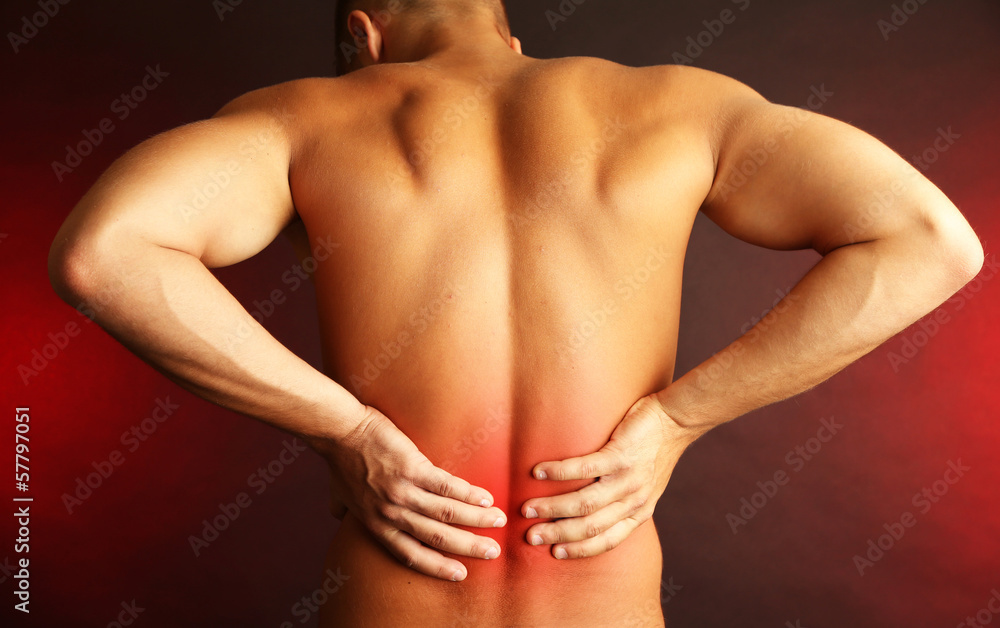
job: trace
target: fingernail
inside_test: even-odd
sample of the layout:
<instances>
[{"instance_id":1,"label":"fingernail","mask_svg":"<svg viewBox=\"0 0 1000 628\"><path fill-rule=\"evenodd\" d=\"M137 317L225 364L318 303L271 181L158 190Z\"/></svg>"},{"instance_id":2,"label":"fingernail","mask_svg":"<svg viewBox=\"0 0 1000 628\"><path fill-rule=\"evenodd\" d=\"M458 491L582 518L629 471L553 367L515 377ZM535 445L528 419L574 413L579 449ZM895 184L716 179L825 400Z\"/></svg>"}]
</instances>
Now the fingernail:
<instances>
[{"instance_id":1,"label":"fingernail","mask_svg":"<svg viewBox=\"0 0 1000 628\"><path fill-rule=\"evenodd\" d=\"M465 576L461 571L455 571L452 577L452 581L458 582L464 580Z\"/></svg>"},{"instance_id":2,"label":"fingernail","mask_svg":"<svg viewBox=\"0 0 1000 628\"><path fill-rule=\"evenodd\" d=\"M536 473L536 478L540 480L544 480L547 479L547 475L545 471L543 470L538 470Z\"/></svg>"},{"instance_id":3,"label":"fingernail","mask_svg":"<svg viewBox=\"0 0 1000 628\"><path fill-rule=\"evenodd\" d=\"M560 547L555 550L554 554L556 559L565 559L569 556L564 548Z\"/></svg>"},{"instance_id":4,"label":"fingernail","mask_svg":"<svg viewBox=\"0 0 1000 628\"><path fill-rule=\"evenodd\" d=\"M480 505L487 508L491 506L491 501L487 499L483 499L482 501L481 499Z\"/></svg>"},{"instance_id":5,"label":"fingernail","mask_svg":"<svg viewBox=\"0 0 1000 628\"><path fill-rule=\"evenodd\" d=\"M498 528L503 527L506 523L506 521L504 517L498 517L495 521L493 525L493 527Z\"/></svg>"},{"instance_id":6,"label":"fingernail","mask_svg":"<svg viewBox=\"0 0 1000 628\"><path fill-rule=\"evenodd\" d=\"M536 534L532 536L531 540L531 544L534 545L540 545L544 542L541 536Z\"/></svg>"},{"instance_id":7,"label":"fingernail","mask_svg":"<svg viewBox=\"0 0 1000 628\"><path fill-rule=\"evenodd\" d=\"M525 516L527 518L537 518L538 516L536 511L533 507L529 507L526 509Z\"/></svg>"},{"instance_id":8,"label":"fingernail","mask_svg":"<svg viewBox=\"0 0 1000 628\"><path fill-rule=\"evenodd\" d=\"M496 559L499 555L499 551L496 547L492 547L487 550L485 557L487 559Z\"/></svg>"}]
</instances>

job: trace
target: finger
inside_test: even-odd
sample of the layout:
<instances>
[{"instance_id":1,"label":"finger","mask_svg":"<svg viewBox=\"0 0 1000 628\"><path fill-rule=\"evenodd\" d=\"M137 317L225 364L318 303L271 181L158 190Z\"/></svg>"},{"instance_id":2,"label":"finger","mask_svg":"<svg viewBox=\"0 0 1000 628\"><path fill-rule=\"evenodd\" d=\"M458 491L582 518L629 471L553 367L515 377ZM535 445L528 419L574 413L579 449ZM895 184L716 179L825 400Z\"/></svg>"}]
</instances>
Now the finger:
<instances>
[{"instance_id":1,"label":"finger","mask_svg":"<svg viewBox=\"0 0 1000 628\"><path fill-rule=\"evenodd\" d=\"M484 528L499 528L506 525L507 519L504 512L497 507L485 508L474 506L458 500L437 495L422 489L417 489L407 493L406 500L403 505L432 519L448 524Z\"/></svg>"},{"instance_id":2,"label":"finger","mask_svg":"<svg viewBox=\"0 0 1000 628\"><path fill-rule=\"evenodd\" d=\"M426 465L422 465L417 476L413 478L414 485L441 496L450 498L481 507L491 507L494 502L492 495L484 489L472 485L468 482L449 473L427 461Z\"/></svg>"},{"instance_id":3,"label":"finger","mask_svg":"<svg viewBox=\"0 0 1000 628\"><path fill-rule=\"evenodd\" d=\"M628 463L625 457L618 451L606 447L595 453L567 459L562 461L538 463L533 470L533 474L536 479L565 480L591 479L606 475L610 475L627 468Z\"/></svg>"},{"instance_id":4,"label":"finger","mask_svg":"<svg viewBox=\"0 0 1000 628\"><path fill-rule=\"evenodd\" d=\"M527 500L522 506L522 513L525 518L549 518L584 517L596 512L616 501L622 499L638 490L638 486L625 478L603 478L575 491L559 495Z\"/></svg>"},{"instance_id":5,"label":"finger","mask_svg":"<svg viewBox=\"0 0 1000 628\"><path fill-rule=\"evenodd\" d=\"M630 517L620 521L602 534L579 542L556 545L552 547L552 555L558 559L574 559L590 557L605 553L619 546L638 526L640 522Z\"/></svg>"},{"instance_id":6,"label":"finger","mask_svg":"<svg viewBox=\"0 0 1000 628\"><path fill-rule=\"evenodd\" d=\"M626 518L636 514L643 505L642 500L636 500L631 502L617 501L587 517L574 517L551 522L534 525L527 530L526 538L530 545L549 545L582 541L599 536Z\"/></svg>"},{"instance_id":7,"label":"finger","mask_svg":"<svg viewBox=\"0 0 1000 628\"><path fill-rule=\"evenodd\" d=\"M494 539L476 535L468 531L459 529L413 512L404 510L399 513L398 520L399 527L415 538L436 549L463 556L489 560L499 557L501 550L500 546Z\"/></svg>"},{"instance_id":8,"label":"finger","mask_svg":"<svg viewBox=\"0 0 1000 628\"><path fill-rule=\"evenodd\" d=\"M414 570L429 576L443 580L462 581L467 577L467 571L464 565L459 561L445 557L438 552L423 545L416 539L404 531L388 527L379 534L380 541L401 563Z\"/></svg>"}]
</instances>

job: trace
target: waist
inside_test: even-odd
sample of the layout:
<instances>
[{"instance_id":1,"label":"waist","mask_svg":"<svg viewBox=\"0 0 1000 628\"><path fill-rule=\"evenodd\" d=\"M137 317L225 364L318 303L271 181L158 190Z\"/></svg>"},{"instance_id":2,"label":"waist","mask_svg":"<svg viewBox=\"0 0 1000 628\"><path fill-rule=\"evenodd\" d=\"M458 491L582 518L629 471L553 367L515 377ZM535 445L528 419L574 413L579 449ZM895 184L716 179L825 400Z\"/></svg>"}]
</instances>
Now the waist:
<instances>
[{"instance_id":1,"label":"waist","mask_svg":"<svg viewBox=\"0 0 1000 628\"><path fill-rule=\"evenodd\" d=\"M351 626L478 626L488 627L527 626L663 626L659 598L662 557L656 530L651 520L641 525L621 545L607 553L585 559L557 560L552 557L550 546L532 546L512 531L501 539L501 557L490 561L458 557L468 567L468 577L462 583L446 582L428 577L403 566L351 515L346 516L327 553L326 569L348 576L344 586L331 598L321 613L320 627ZM518 514L510 520L522 519Z\"/></svg>"}]
</instances>

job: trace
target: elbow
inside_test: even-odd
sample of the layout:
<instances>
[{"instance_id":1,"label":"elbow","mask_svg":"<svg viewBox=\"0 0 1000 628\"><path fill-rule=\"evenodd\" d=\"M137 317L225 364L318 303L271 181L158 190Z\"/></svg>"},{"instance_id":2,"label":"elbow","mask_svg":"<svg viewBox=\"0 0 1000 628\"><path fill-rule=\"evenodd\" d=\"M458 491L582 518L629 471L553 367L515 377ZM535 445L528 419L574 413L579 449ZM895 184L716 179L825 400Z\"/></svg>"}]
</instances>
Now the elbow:
<instances>
[{"instance_id":1,"label":"elbow","mask_svg":"<svg viewBox=\"0 0 1000 628\"><path fill-rule=\"evenodd\" d=\"M58 296L72 306L77 307L81 302L89 300L101 289L99 279L102 275L100 268L104 266L107 256L96 240L71 231L64 227L57 235L50 249L48 259L48 274L51 285Z\"/></svg>"},{"instance_id":2,"label":"elbow","mask_svg":"<svg viewBox=\"0 0 1000 628\"><path fill-rule=\"evenodd\" d=\"M963 286L971 281L979 274L983 267L985 262L985 255L983 247L978 237L973 237L966 245L956 252L956 258L954 262L955 273L961 278Z\"/></svg>"},{"instance_id":3,"label":"elbow","mask_svg":"<svg viewBox=\"0 0 1000 628\"><path fill-rule=\"evenodd\" d=\"M966 233L948 243L951 269L963 286L974 279L980 272L984 265L985 259L985 253L981 242L971 227L966 222L965 229Z\"/></svg>"},{"instance_id":4,"label":"elbow","mask_svg":"<svg viewBox=\"0 0 1000 628\"><path fill-rule=\"evenodd\" d=\"M933 229L933 246L935 251L953 292L957 292L976 277L984 266L985 254L981 241L967 221L959 214L953 218L936 224Z\"/></svg>"},{"instance_id":5,"label":"elbow","mask_svg":"<svg viewBox=\"0 0 1000 628\"><path fill-rule=\"evenodd\" d=\"M86 271L87 263L80 251L80 246L64 237L61 232L50 248L48 259L48 274L51 285L58 296L71 305L73 301L81 298Z\"/></svg>"}]
</instances>

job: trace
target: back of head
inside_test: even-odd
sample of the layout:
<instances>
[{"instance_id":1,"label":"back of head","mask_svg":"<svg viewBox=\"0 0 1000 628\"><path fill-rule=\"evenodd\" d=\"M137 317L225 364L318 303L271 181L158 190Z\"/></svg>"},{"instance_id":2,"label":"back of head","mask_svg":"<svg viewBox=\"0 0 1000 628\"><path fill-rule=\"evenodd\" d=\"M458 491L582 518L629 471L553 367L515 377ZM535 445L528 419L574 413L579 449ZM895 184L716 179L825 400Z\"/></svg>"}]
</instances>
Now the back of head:
<instances>
[{"instance_id":1,"label":"back of head","mask_svg":"<svg viewBox=\"0 0 1000 628\"><path fill-rule=\"evenodd\" d=\"M428 26L453 20L463 20L487 13L494 21L499 31L506 37L511 36L504 0L338 0L335 13L335 41L337 52L337 71L341 75L350 71L350 62L364 46L364 33L350 33L347 17L354 11L364 11L373 22L385 27L394 22L412 20Z\"/></svg>"}]
</instances>

